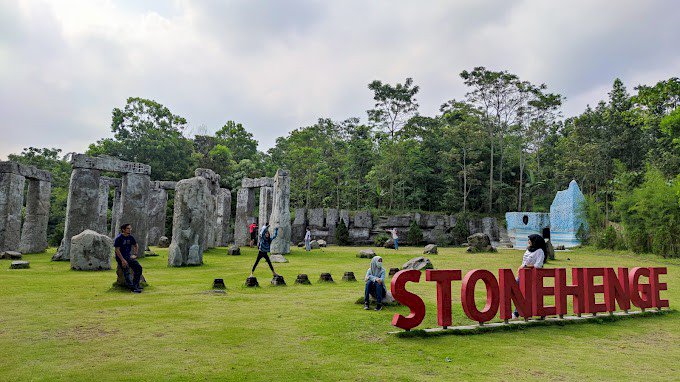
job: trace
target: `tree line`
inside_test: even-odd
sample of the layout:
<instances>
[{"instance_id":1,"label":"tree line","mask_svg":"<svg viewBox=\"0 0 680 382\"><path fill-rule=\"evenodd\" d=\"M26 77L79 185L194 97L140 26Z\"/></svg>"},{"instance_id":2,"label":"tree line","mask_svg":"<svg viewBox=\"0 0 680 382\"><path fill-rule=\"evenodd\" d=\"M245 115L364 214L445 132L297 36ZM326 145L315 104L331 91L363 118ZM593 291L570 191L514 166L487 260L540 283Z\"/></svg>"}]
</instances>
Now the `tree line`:
<instances>
[{"instance_id":1,"label":"tree line","mask_svg":"<svg viewBox=\"0 0 680 382\"><path fill-rule=\"evenodd\" d=\"M366 112L366 122L354 115L340 121L320 117L312 126L301 127L276 140L276 145L265 153L257 150L258 143L242 124L230 120L213 134L188 136L188 121L154 100L129 98L123 108L113 108L111 128L114 137L102 139L90 145L86 154L112 156L125 160L151 164L153 180L178 180L192 176L195 167L211 168L222 176L222 185L236 192L243 177L273 176L277 168L287 168L291 174L291 207L365 209L393 213L418 210L468 214L502 214L508 211L547 212L556 192L566 187L571 179L576 179L589 201L583 208L591 226L590 239L593 244L680 256L680 117L680 80L673 78L635 87L632 95L619 79L615 79L607 98L576 116L564 119L560 110L565 97L549 91L545 84L534 84L508 72L478 67L459 73L468 90L463 98L444 101L435 116L420 115L417 97L420 89L410 77L395 85L376 80L367 85L373 95L374 107ZM68 165L61 161L59 149L26 148L21 154L11 154L9 159L56 171L53 200L52 234L57 238L65 207L64 187L68 185Z\"/></svg>"}]
</instances>

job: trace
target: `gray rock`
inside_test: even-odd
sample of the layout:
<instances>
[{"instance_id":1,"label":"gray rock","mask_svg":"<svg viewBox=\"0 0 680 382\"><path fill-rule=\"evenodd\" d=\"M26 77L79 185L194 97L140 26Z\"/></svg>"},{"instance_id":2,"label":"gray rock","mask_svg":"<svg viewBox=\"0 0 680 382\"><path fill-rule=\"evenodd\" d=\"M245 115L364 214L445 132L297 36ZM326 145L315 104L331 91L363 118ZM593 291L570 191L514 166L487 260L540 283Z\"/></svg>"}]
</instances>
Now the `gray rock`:
<instances>
[{"instance_id":1,"label":"gray rock","mask_svg":"<svg viewBox=\"0 0 680 382\"><path fill-rule=\"evenodd\" d=\"M231 192L229 189L221 188L218 194L217 211L216 234L216 244L222 247L227 246L232 239L232 234L230 229L231 217Z\"/></svg>"},{"instance_id":2,"label":"gray rock","mask_svg":"<svg viewBox=\"0 0 680 382\"><path fill-rule=\"evenodd\" d=\"M160 187L159 182L152 182L150 187L149 194L147 201L148 221L148 245L159 245L160 238L165 235L165 230L166 214L168 198L168 194L166 190Z\"/></svg>"},{"instance_id":3,"label":"gray rock","mask_svg":"<svg viewBox=\"0 0 680 382\"><path fill-rule=\"evenodd\" d=\"M320 246L317 240L312 240L310 243L311 250L312 249L320 249Z\"/></svg>"},{"instance_id":4,"label":"gray rock","mask_svg":"<svg viewBox=\"0 0 680 382\"><path fill-rule=\"evenodd\" d=\"M388 288L387 288L383 291L385 292L382 298L382 304L390 305L393 304L397 305L396 301ZM369 295L369 301L372 303L376 303L377 301L373 295ZM361 299L361 303L363 303L363 299L364 297L362 295Z\"/></svg>"},{"instance_id":5,"label":"gray rock","mask_svg":"<svg viewBox=\"0 0 680 382\"><path fill-rule=\"evenodd\" d=\"M390 238L384 243L383 247L389 249L395 249L394 242L395 241L391 238Z\"/></svg>"},{"instance_id":6,"label":"gray rock","mask_svg":"<svg viewBox=\"0 0 680 382\"><path fill-rule=\"evenodd\" d=\"M147 175L151 175L151 167L145 164L132 162L128 162L107 156L92 157L82 154L73 154L71 157L71 164L73 168L92 169L111 172L140 174Z\"/></svg>"},{"instance_id":7,"label":"gray rock","mask_svg":"<svg viewBox=\"0 0 680 382\"><path fill-rule=\"evenodd\" d=\"M337 209L329 208L326 212L326 218L325 223L326 227L330 227L335 226L338 224L339 215L339 211Z\"/></svg>"},{"instance_id":8,"label":"gray rock","mask_svg":"<svg viewBox=\"0 0 680 382\"><path fill-rule=\"evenodd\" d=\"M370 229L368 228L350 228L349 230L349 234L350 240L355 241L364 241L369 239L370 235Z\"/></svg>"},{"instance_id":9,"label":"gray rock","mask_svg":"<svg viewBox=\"0 0 680 382\"><path fill-rule=\"evenodd\" d=\"M248 219L253 214L255 201L255 191L251 188L240 188L237 193L236 213L234 225L234 236L235 244L239 246L244 246L249 244L250 238Z\"/></svg>"},{"instance_id":10,"label":"gray rock","mask_svg":"<svg viewBox=\"0 0 680 382\"><path fill-rule=\"evenodd\" d=\"M25 180L23 176L12 173L0 173L0 251L10 250L14 251L19 249L20 241L23 200ZM0 162L1 163L8 163L13 164L13 162Z\"/></svg>"},{"instance_id":11,"label":"gray rock","mask_svg":"<svg viewBox=\"0 0 680 382\"><path fill-rule=\"evenodd\" d=\"M26 269L30 268L30 264L29 261L12 261L12 262L10 265L10 269Z\"/></svg>"},{"instance_id":12,"label":"gray rock","mask_svg":"<svg viewBox=\"0 0 680 382\"><path fill-rule=\"evenodd\" d=\"M271 281L271 285L276 286L286 286L285 280L284 280L283 276L279 275L275 276L274 276Z\"/></svg>"},{"instance_id":13,"label":"gray rock","mask_svg":"<svg viewBox=\"0 0 680 382\"><path fill-rule=\"evenodd\" d=\"M491 245L491 241L489 236L487 234L483 233L475 233L471 235L467 237L467 239L469 246L474 247L481 250L482 249L486 247Z\"/></svg>"},{"instance_id":14,"label":"gray rock","mask_svg":"<svg viewBox=\"0 0 680 382\"><path fill-rule=\"evenodd\" d=\"M239 247L235 245L231 245L227 251L228 255L235 256L241 255L240 251L240 247Z\"/></svg>"},{"instance_id":15,"label":"gray rock","mask_svg":"<svg viewBox=\"0 0 680 382\"><path fill-rule=\"evenodd\" d=\"M357 256L357 257L362 258L368 258L370 259L376 256L376 254L374 250L370 249L362 249Z\"/></svg>"},{"instance_id":16,"label":"gray rock","mask_svg":"<svg viewBox=\"0 0 680 382\"><path fill-rule=\"evenodd\" d=\"M381 226L386 228L399 227L409 227L412 219L412 216L409 214L405 214L403 215L388 216L384 221L380 223Z\"/></svg>"},{"instance_id":17,"label":"gray rock","mask_svg":"<svg viewBox=\"0 0 680 382\"><path fill-rule=\"evenodd\" d=\"M270 232L273 236L276 226L279 229L278 236L271 244L271 253L284 255L290 253L291 231L290 206L290 177L288 171L279 169L276 173L274 180L273 198L272 213L270 219Z\"/></svg>"},{"instance_id":18,"label":"gray rock","mask_svg":"<svg viewBox=\"0 0 680 382\"><path fill-rule=\"evenodd\" d=\"M357 228L372 228L373 224L372 219L372 215L370 211L357 211L354 217L354 227Z\"/></svg>"},{"instance_id":19,"label":"gray rock","mask_svg":"<svg viewBox=\"0 0 680 382\"><path fill-rule=\"evenodd\" d=\"M316 208L314 209L309 209L308 212L308 225L312 227L318 228L325 227L324 210L323 208Z\"/></svg>"},{"instance_id":20,"label":"gray rock","mask_svg":"<svg viewBox=\"0 0 680 382\"><path fill-rule=\"evenodd\" d=\"M248 287L259 287L259 284L256 277L251 276L246 279L245 286Z\"/></svg>"},{"instance_id":21,"label":"gray rock","mask_svg":"<svg viewBox=\"0 0 680 382\"><path fill-rule=\"evenodd\" d=\"M430 244L426 246L423 253L426 254L436 254L438 253L438 249L437 245L433 244Z\"/></svg>"},{"instance_id":22,"label":"gray rock","mask_svg":"<svg viewBox=\"0 0 680 382\"><path fill-rule=\"evenodd\" d=\"M127 173L122 177L121 198L121 215L122 223L128 223L132 225L133 235L137 241L140 248L147 248L148 222L148 215L146 211L150 185L150 179L149 175L133 173Z\"/></svg>"},{"instance_id":23,"label":"gray rock","mask_svg":"<svg viewBox=\"0 0 680 382\"><path fill-rule=\"evenodd\" d=\"M434 269L433 265L429 259L424 257L417 257L410 260L402 266L403 271L407 269L413 270L417 270Z\"/></svg>"},{"instance_id":24,"label":"gray rock","mask_svg":"<svg viewBox=\"0 0 680 382\"><path fill-rule=\"evenodd\" d=\"M399 269L401 268L392 267L394 268L390 268L389 272L389 276L393 276L394 275L401 270Z\"/></svg>"},{"instance_id":25,"label":"gray rock","mask_svg":"<svg viewBox=\"0 0 680 382\"><path fill-rule=\"evenodd\" d=\"M26 197L26 214L22 228L19 251L23 253L38 253L43 252L48 248L47 238L47 234L50 206L51 182L33 179L29 179Z\"/></svg>"},{"instance_id":26,"label":"gray rock","mask_svg":"<svg viewBox=\"0 0 680 382\"><path fill-rule=\"evenodd\" d=\"M493 217L485 217L481 219L482 231L483 233L487 234L492 241L500 241L500 234L497 219Z\"/></svg>"},{"instance_id":27,"label":"gray rock","mask_svg":"<svg viewBox=\"0 0 680 382\"><path fill-rule=\"evenodd\" d=\"M175 194L173 222L173 233L171 243L168 250L168 265L173 267L202 264L203 245L206 241L206 235L207 221L210 217L208 208L212 200L207 179L203 177L196 177L182 180L177 183Z\"/></svg>"},{"instance_id":28,"label":"gray rock","mask_svg":"<svg viewBox=\"0 0 680 382\"><path fill-rule=\"evenodd\" d=\"M549 260L555 260L555 250L550 240L546 240L546 247L547 251L546 254L546 258L545 262L547 262Z\"/></svg>"},{"instance_id":29,"label":"gray rock","mask_svg":"<svg viewBox=\"0 0 680 382\"><path fill-rule=\"evenodd\" d=\"M269 187L273 187L275 181L271 178L263 177L261 178L243 178L242 181L241 188L254 188Z\"/></svg>"},{"instance_id":30,"label":"gray rock","mask_svg":"<svg viewBox=\"0 0 680 382\"><path fill-rule=\"evenodd\" d=\"M320 248L321 247L327 247L327 242L324 240L317 240L317 242Z\"/></svg>"},{"instance_id":31,"label":"gray rock","mask_svg":"<svg viewBox=\"0 0 680 382\"><path fill-rule=\"evenodd\" d=\"M170 242L169 238L165 236L161 236L158 241L158 247L163 248L168 248L170 244Z\"/></svg>"},{"instance_id":32,"label":"gray rock","mask_svg":"<svg viewBox=\"0 0 680 382\"><path fill-rule=\"evenodd\" d=\"M296 279L295 284L310 285L311 285L311 283L309 279L307 274L299 274Z\"/></svg>"},{"instance_id":33,"label":"gray rock","mask_svg":"<svg viewBox=\"0 0 680 382\"><path fill-rule=\"evenodd\" d=\"M330 273L321 273L320 277L319 282L324 282L333 283L334 281Z\"/></svg>"},{"instance_id":34,"label":"gray rock","mask_svg":"<svg viewBox=\"0 0 680 382\"><path fill-rule=\"evenodd\" d=\"M348 272L350 271L346 272L345 272L342 279L344 281L353 282L357 281L355 276L353 272Z\"/></svg>"},{"instance_id":35,"label":"gray rock","mask_svg":"<svg viewBox=\"0 0 680 382\"><path fill-rule=\"evenodd\" d=\"M349 211L344 209L339 211L339 220L343 220L346 226L346 227L350 227L350 218Z\"/></svg>"},{"instance_id":36,"label":"gray rock","mask_svg":"<svg viewBox=\"0 0 680 382\"><path fill-rule=\"evenodd\" d=\"M259 212L258 223L259 227L263 227L265 223L269 221L272 212L273 196L273 187L261 187L259 197Z\"/></svg>"},{"instance_id":37,"label":"gray rock","mask_svg":"<svg viewBox=\"0 0 680 382\"><path fill-rule=\"evenodd\" d=\"M20 260L22 259L22 255L20 252L14 251L4 251L0 253L0 259L13 260Z\"/></svg>"},{"instance_id":38,"label":"gray rock","mask_svg":"<svg viewBox=\"0 0 680 382\"><path fill-rule=\"evenodd\" d=\"M75 270L84 270L88 271L101 270L107 270L111 269L111 257L113 254L113 240L106 235L90 230L86 230L81 233L72 237L71 241L70 250L71 255L70 258L71 268Z\"/></svg>"},{"instance_id":39,"label":"gray rock","mask_svg":"<svg viewBox=\"0 0 680 382\"><path fill-rule=\"evenodd\" d=\"M270 261L273 263L287 263L288 261L285 257L285 256L278 254L272 254L270 257Z\"/></svg>"}]
</instances>

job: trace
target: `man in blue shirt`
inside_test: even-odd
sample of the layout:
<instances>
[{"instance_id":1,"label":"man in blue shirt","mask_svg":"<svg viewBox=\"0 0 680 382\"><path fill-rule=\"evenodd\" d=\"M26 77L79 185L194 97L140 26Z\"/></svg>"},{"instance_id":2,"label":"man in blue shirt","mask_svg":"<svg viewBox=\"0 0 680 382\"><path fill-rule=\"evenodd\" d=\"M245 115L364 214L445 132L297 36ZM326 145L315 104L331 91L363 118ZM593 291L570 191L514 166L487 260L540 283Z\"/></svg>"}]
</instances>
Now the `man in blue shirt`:
<instances>
[{"instance_id":1,"label":"man in blue shirt","mask_svg":"<svg viewBox=\"0 0 680 382\"><path fill-rule=\"evenodd\" d=\"M137 260L137 256L139 247L135 239L131 234L132 228L131 224L124 224L120 227L121 232L115 239L114 243L115 251L115 257L118 264L122 268L127 286L135 293L141 293L141 288L139 284L142 276L142 268ZM130 268L133 272L133 278L130 277Z\"/></svg>"}]
</instances>

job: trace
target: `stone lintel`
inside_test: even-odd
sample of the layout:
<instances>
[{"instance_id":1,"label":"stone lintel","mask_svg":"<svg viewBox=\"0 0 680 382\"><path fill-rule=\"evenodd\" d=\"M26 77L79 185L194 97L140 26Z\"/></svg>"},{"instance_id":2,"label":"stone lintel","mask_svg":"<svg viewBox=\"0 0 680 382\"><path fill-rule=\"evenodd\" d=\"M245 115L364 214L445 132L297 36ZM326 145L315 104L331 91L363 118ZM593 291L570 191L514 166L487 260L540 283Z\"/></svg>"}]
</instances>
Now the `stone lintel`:
<instances>
[{"instance_id":1,"label":"stone lintel","mask_svg":"<svg viewBox=\"0 0 680 382\"><path fill-rule=\"evenodd\" d=\"M100 183L104 182L104 183L108 183L109 187L120 188L122 184L122 179L103 176L101 176L100 179Z\"/></svg>"},{"instance_id":2,"label":"stone lintel","mask_svg":"<svg viewBox=\"0 0 680 382\"><path fill-rule=\"evenodd\" d=\"M176 187L177 182L173 181L155 181L153 182L152 182L154 187L159 188L166 190L174 190Z\"/></svg>"},{"instance_id":3,"label":"stone lintel","mask_svg":"<svg viewBox=\"0 0 680 382\"><path fill-rule=\"evenodd\" d=\"M82 154L73 154L71 157L71 164L73 168L96 169L96 170L107 171L122 173L132 173L150 175L151 173L151 168L149 165L140 163L123 161L116 158L106 156L92 157Z\"/></svg>"},{"instance_id":4,"label":"stone lintel","mask_svg":"<svg viewBox=\"0 0 680 382\"><path fill-rule=\"evenodd\" d=\"M35 166L25 165L15 162L7 161L0 161L0 173L11 173L19 175L29 179L32 179L42 181L52 182L52 176L50 172L43 170L39 169Z\"/></svg>"},{"instance_id":5,"label":"stone lintel","mask_svg":"<svg viewBox=\"0 0 680 382\"><path fill-rule=\"evenodd\" d=\"M243 178L242 183L242 188L251 188L270 187L274 187L274 178L261 177L263 178Z\"/></svg>"}]
</instances>

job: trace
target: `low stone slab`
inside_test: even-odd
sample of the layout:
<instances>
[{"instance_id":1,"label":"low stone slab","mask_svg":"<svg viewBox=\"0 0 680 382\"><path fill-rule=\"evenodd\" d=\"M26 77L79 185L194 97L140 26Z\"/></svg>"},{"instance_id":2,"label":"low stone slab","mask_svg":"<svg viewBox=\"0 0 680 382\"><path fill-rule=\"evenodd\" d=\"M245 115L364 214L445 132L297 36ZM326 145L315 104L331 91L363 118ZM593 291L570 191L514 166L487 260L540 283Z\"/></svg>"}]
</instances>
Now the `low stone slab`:
<instances>
[{"instance_id":1,"label":"low stone slab","mask_svg":"<svg viewBox=\"0 0 680 382\"><path fill-rule=\"evenodd\" d=\"M345 272L342 279L344 281L356 282L357 281L355 276L353 272Z\"/></svg>"},{"instance_id":2,"label":"low stone slab","mask_svg":"<svg viewBox=\"0 0 680 382\"><path fill-rule=\"evenodd\" d=\"M312 249L319 249L320 247L320 245L318 241L316 240L312 240L310 243L311 250Z\"/></svg>"},{"instance_id":3,"label":"low stone slab","mask_svg":"<svg viewBox=\"0 0 680 382\"><path fill-rule=\"evenodd\" d=\"M424 257L418 257L408 261L408 262L403 265L402 269L405 270L409 269L412 270L417 270L434 269L433 265L429 259Z\"/></svg>"},{"instance_id":4,"label":"low stone slab","mask_svg":"<svg viewBox=\"0 0 680 382\"><path fill-rule=\"evenodd\" d=\"M309 279L307 274L299 274L296 279L294 284L311 285L311 283Z\"/></svg>"},{"instance_id":5,"label":"low stone slab","mask_svg":"<svg viewBox=\"0 0 680 382\"><path fill-rule=\"evenodd\" d=\"M426 246L423 253L426 254L438 254L438 250L437 245L433 244L430 244Z\"/></svg>"},{"instance_id":6,"label":"low stone slab","mask_svg":"<svg viewBox=\"0 0 680 382\"><path fill-rule=\"evenodd\" d=\"M170 240L169 238L165 236L161 236L159 239L158 243L158 247L163 248L168 248L170 244Z\"/></svg>"},{"instance_id":7,"label":"low stone slab","mask_svg":"<svg viewBox=\"0 0 680 382\"><path fill-rule=\"evenodd\" d=\"M10 264L10 269L26 269L30 268L30 264L29 261L12 261L11 266Z\"/></svg>"},{"instance_id":8,"label":"low stone slab","mask_svg":"<svg viewBox=\"0 0 680 382\"><path fill-rule=\"evenodd\" d=\"M273 263L287 263L288 261L284 256L279 254L274 254L276 255L270 255L270 261Z\"/></svg>"},{"instance_id":9,"label":"low stone slab","mask_svg":"<svg viewBox=\"0 0 680 382\"><path fill-rule=\"evenodd\" d=\"M321 273L320 277L319 282L326 282L333 283L334 281L330 273Z\"/></svg>"},{"instance_id":10,"label":"low stone slab","mask_svg":"<svg viewBox=\"0 0 680 382\"><path fill-rule=\"evenodd\" d=\"M285 280L284 280L283 276L279 275L275 276L274 276L271 281L271 285L276 286L286 286Z\"/></svg>"},{"instance_id":11,"label":"low stone slab","mask_svg":"<svg viewBox=\"0 0 680 382\"><path fill-rule=\"evenodd\" d=\"M21 260L23 255L19 252L15 251L5 251L1 253L0 254L0 259L13 260Z\"/></svg>"},{"instance_id":12,"label":"low stone slab","mask_svg":"<svg viewBox=\"0 0 680 382\"><path fill-rule=\"evenodd\" d=\"M374 250L370 249L362 249L357 256L357 257L362 258L366 258L370 259L376 256L376 254Z\"/></svg>"},{"instance_id":13,"label":"low stone slab","mask_svg":"<svg viewBox=\"0 0 680 382\"><path fill-rule=\"evenodd\" d=\"M246 280L244 285L247 287L259 287L259 284L256 277L248 277Z\"/></svg>"},{"instance_id":14,"label":"low stone slab","mask_svg":"<svg viewBox=\"0 0 680 382\"><path fill-rule=\"evenodd\" d=\"M227 251L228 255L235 256L241 255L239 247L235 245L231 245Z\"/></svg>"},{"instance_id":15,"label":"low stone slab","mask_svg":"<svg viewBox=\"0 0 680 382\"><path fill-rule=\"evenodd\" d=\"M317 240L317 242L320 248L321 247L327 247L327 242L324 240Z\"/></svg>"}]
</instances>

